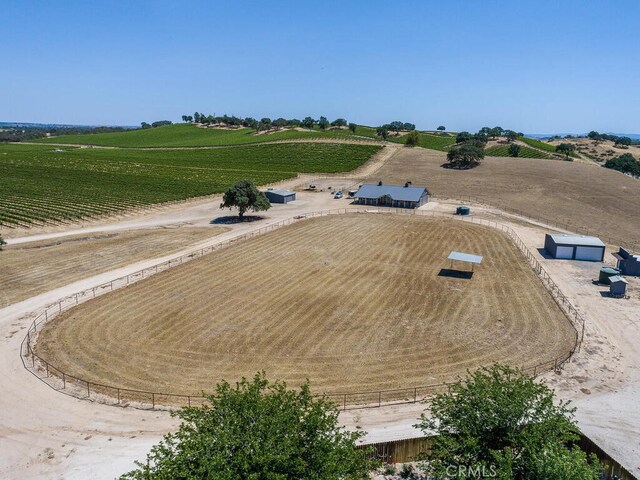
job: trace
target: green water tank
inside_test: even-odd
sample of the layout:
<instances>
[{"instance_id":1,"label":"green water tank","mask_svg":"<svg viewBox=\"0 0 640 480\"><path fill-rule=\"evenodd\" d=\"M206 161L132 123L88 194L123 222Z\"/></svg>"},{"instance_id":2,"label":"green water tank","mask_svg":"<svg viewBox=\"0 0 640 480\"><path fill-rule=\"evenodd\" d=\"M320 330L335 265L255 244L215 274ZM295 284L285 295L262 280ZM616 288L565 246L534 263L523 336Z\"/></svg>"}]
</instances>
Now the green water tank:
<instances>
[{"instance_id":1,"label":"green water tank","mask_svg":"<svg viewBox=\"0 0 640 480\"><path fill-rule=\"evenodd\" d=\"M456 213L458 215L469 215L470 213L470 207L466 206L459 206L458 208L457 206Z\"/></svg>"},{"instance_id":2,"label":"green water tank","mask_svg":"<svg viewBox=\"0 0 640 480\"><path fill-rule=\"evenodd\" d=\"M610 283L609 281L610 277L618 275L620 275L620 270L615 268L609 267L604 267L600 269L599 278L599 283L606 284L608 285Z\"/></svg>"}]
</instances>

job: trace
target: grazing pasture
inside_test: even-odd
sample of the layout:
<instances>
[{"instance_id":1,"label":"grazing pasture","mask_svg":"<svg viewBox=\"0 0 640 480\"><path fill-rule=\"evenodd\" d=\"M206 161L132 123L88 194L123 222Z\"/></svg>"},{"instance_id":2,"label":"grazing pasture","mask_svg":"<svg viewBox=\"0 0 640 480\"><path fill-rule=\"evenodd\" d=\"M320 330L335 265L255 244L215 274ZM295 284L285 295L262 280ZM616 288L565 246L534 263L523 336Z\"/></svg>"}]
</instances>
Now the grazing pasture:
<instances>
[{"instance_id":1,"label":"grazing pasture","mask_svg":"<svg viewBox=\"0 0 640 480\"><path fill-rule=\"evenodd\" d=\"M401 184L411 179L414 186L426 185L433 195L443 197L478 196L493 206L519 210L528 217L546 218L561 226L580 232L622 239L629 243L640 242L640 181L593 164L555 160L542 161L535 159L486 157L479 167L468 170L454 170L441 167L447 162L445 154L425 150L403 149L391 159L367 181Z\"/></svg>"},{"instance_id":2,"label":"grazing pasture","mask_svg":"<svg viewBox=\"0 0 640 480\"><path fill-rule=\"evenodd\" d=\"M222 192L237 180L247 178L260 185L271 183L294 177L299 173L333 173L352 170L365 162L382 147L377 146L315 143L301 143L236 147L206 150L170 150L98 149L65 147L61 149L42 145L0 145L0 225L27 225L34 222L65 221L123 211L136 207L218 193Z\"/></svg>"},{"instance_id":3,"label":"grazing pasture","mask_svg":"<svg viewBox=\"0 0 640 480\"><path fill-rule=\"evenodd\" d=\"M112 270L149 258L154 258L180 250L226 231L222 226L208 228L175 228L149 229L126 232L108 232L66 236L61 238L6 246L0 254L0 263L3 273L0 277L0 308L7 306L43 292L77 281L89 276Z\"/></svg>"},{"instance_id":4,"label":"grazing pasture","mask_svg":"<svg viewBox=\"0 0 640 480\"><path fill-rule=\"evenodd\" d=\"M469 368L500 362L527 367L568 354L574 343L574 330L512 241L497 230L465 222L410 216L351 214L305 220L216 252L74 307L46 324L36 343L37 354L63 371L89 381L126 388L196 395L202 390L211 391L220 379L234 381L263 369L270 376L297 386L309 378L317 392L341 393L416 386L449 380ZM451 249L472 252L486 257L471 279L443 275Z\"/></svg>"}]
</instances>

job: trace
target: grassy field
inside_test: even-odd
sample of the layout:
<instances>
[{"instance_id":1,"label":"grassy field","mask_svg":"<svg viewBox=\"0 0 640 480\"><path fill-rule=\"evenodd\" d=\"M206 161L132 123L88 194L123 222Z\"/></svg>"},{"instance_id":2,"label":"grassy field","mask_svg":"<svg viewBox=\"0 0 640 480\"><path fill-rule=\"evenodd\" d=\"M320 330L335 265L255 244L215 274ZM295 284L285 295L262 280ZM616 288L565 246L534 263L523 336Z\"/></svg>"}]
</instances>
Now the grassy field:
<instances>
[{"instance_id":1,"label":"grassy field","mask_svg":"<svg viewBox=\"0 0 640 480\"><path fill-rule=\"evenodd\" d=\"M176 124L155 128L134 130L123 132L95 134L69 135L37 140L39 142L136 148L145 147L183 147L239 145L282 140L320 138L353 138L354 134L348 130L332 130L322 131L317 128L311 131L285 130L268 134L256 135L254 129L244 128L232 130L213 128L199 128L191 124ZM375 129L367 127L358 127L354 136L363 136L375 139Z\"/></svg>"},{"instance_id":2,"label":"grassy field","mask_svg":"<svg viewBox=\"0 0 640 480\"><path fill-rule=\"evenodd\" d=\"M235 130L229 130L213 128L199 128L190 124L177 124L168 126L142 130L135 130L124 132L97 134L70 135L37 140L42 143L55 143L133 148L158 147L182 147L223 146L261 143L279 140L320 139L362 139L381 140L377 137L375 128L366 126L357 126L355 133L345 129L323 131L316 127L311 131L284 130L268 134L255 135L254 130L246 128ZM420 146L426 148L445 151L455 142L455 136L436 135L420 132ZM397 143L405 143L405 136L392 137L387 140Z\"/></svg>"},{"instance_id":3,"label":"grassy field","mask_svg":"<svg viewBox=\"0 0 640 480\"><path fill-rule=\"evenodd\" d=\"M210 238L227 230L223 227L212 227L208 228L181 228L151 229L123 232L98 233L69 236L58 239L6 246L0 256L3 272L0 278L0 308L7 306L56 287L66 285L86 277L122 267L141 260L157 257L184 249L188 246Z\"/></svg>"},{"instance_id":4,"label":"grassy field","mask_svg":"<svg viewBox=\"0 0 640 480\"><path fill-rule=\"evenodd\" d=\"M59 153L52 146L28 145L0 145L0 225L18 225L32 222L63 221L121 211L134 207L222 192L237 180L247 178L259 184L266 184L293 177L300 173L333 173L352 170L362 164L382 147L362 145L306 143L302 144L263 145L207 150L171 150L97 149L66 147Z\"/></svg>"},{"instance_id":5,"label":"grassy field","mask_svg":"<svg viewBox=\"0 0 640 480\"><path fill-rule=\"evenodd\" d=\"M518 158L537 158L548 159L553 157L543 152L521 145L521 146ZM512 157L509 153L509 145L495 145L490 147L485 150L485 156L502 157Z\"/></svg>"},{"instance_id":6,"label":"grassy field","mask_svg":"<svg viewBox=\"0 0 640 480\"><path fill-rule=\"evenodd\" d=\"M424 148L441 151L447 151L451 146L455 144L455 135L450 136L436 135L419 132L419 146ZM404 144L406 140L406 135L398 137L390 137L389 140L396 143L400 143Z\"/></svg>"},{"instance_id":7,"label":"grassy field","mask_svg":"<svg viewBox=\"0 0 640 480\"><path fill-rule=\"evenodd\" d=\"M624 240L629 243L640 242L640 181L595 165L578 162L567 162L559 160L542 161L535 159L486 157L479 167L469 170L453 170L440 167L447 161L443 153L423 150L403 149L388 161L369 181L383 180L386 184L401 183L411 179L414 185L426 185L431 193L438 196L455 198L464 195L476 196L497 207L520 211L528 217L548 219L555 224L575 231Z\"/></svg>"},{"instance_id":8,"label":"grassy field","mask_svg":"<svg viewBox=\"0 0 640 480\"><path fill-rule=\"evenodd\" d=\"M531 138L525 137L519 137L518 139L523 142L532 147L552 153L555 153L555 146L543 141Z\"/></svg>"},{"instance_id":9,"label":"grassy field","mask_svg":"<svg viewBox=\"0 0 640 480\"><path fill-rule=\"evenodd\" d=\"M573 346L574 330L511 241L495 229L446 219L359 214L307 220L211 254L73 308L45 326L35 346L38 354L66 372L98 383L145 390L191 394L210 389L221 379L232 381L264 369L269 376L297 385L309 378L317 391L352 392L423 385L452 378L468 369L498 361L527 367L566 354ZM442 268L450 267L446 258L452 248L484 255L484 262L470 280L439 275Z\"/></svg>"}]
</instances>

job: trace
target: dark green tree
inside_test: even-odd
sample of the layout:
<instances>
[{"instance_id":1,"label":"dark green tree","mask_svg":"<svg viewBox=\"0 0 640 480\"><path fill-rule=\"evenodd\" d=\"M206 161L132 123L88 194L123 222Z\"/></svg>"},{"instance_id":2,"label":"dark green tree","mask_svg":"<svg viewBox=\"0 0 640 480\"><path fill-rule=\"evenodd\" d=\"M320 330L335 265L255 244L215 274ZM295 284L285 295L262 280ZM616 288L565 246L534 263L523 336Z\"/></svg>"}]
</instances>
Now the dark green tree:
<instances>
[{"instance_id":1,"label":"dark green tree","mask_svg":"<svg viewBox=\"0 0 640 480\"><path fill-rule=\"evenodd\" d=\"M406 122L404 123L403 124L402 129L406 131L414 131L416 128L415 124L409 123L410 122Z\"/></svg>"},{"instance_id":2,"label":"dark green tree","mask_svg":"<svg viewBox=\"0 0 640 480\"><path fill-rule=\"evenodd\" d=\"M570 155L574 152L575 148L574 144L568 143L560 143L560 144L556 146L555 150L559 153L564 154L566 160L569 160Z\"/></svg>"},{"instance_id":3,"label":"dark green tree","mask_svg":"<svg viewBox=\"0 0 640 480\"><path fill-rule=\"evenodd\" d=\"M255 128L258 123L259 122L255 119L251 117L247 117L243 120L242 124L244 127L251 128Z\"/></svg>"},{"instance_id":4,"label":"dark green tree","mask_svg":"<svg viewBox=\"0 0 640 480\"><path fill-rule=\"evenodd\" d=\"M376 129L376 133L378 137L382 138L383 140L387 140L387 139L389 135L389 131L387 127L388 126L381 126Z\"/></svg>"},{"instance_id":5,"label":"dark green tree","mask_svg":"<svg viewBox=\"0 0 640 480\"><path fill-rule=\"evenodd\" d=\"M287 120L283 118L279 118L273 121L273 125L276 129L280 129L286 126L287 126Z\"/></svg>"},{"instance_id":6,"label":"dark green tree","mask_svg":"<svg viewBox=\"0 0 640 480\"><path fill-rule=\"evenodd\" d=\"M441 125L442 126L438 126L437 129L440 132L444 132L446 129L446 127Z\"/></svg>"},{"instance_id":7,"label":"dark green tree","mask_svg":"<svg viewBox=\"0 0 640 480\"><path fill-rule=\"evenodd\" d=\"M338 127L343 127L347 126L347 123L346 119L342 118L339 118L331 122L331 126Z\"/></svg>"},{"instance_id":8,"label":"dark green tree","mask_svg":"<svg viewBox=\"0 0 640 480\"><path fill-rule=\"evenodd\" d=\"M398 132L401 130L403 130L404 123L400 121L394 121L388 124L388 130L395 131L393 132Z\"/></svg>"},{"instance_id":9,"label":"dark green tree","mask_svg":"<svg viewBox=\"0 0 640 480\"><path fill-rule=\"evenodd\" d=\"M194 480L198 479L225 480L245 479L249 480L344 479L360 480L369 478L368 473L378 465L365 459L365 452L356 448L356 441L363 436L363 432L347 432L340 425L337 406L325 398L313 396L307 383L298 390L287 389L284 383L269 383L262 374L257 374L251 382L245 379L233 386L225 382L217 385L215 395L206 395L207 403L202 407L185 408L174 414L183 421L177 432L168 434L158 445L154 446L144 462L137 462L137 469L123 475L122 479L137 480Z\"/></svg>"},{"instance_id":10,"label":"dark green tree","mask_svg":"<svg viewBox=\"0 0 640 480\"><path fill-rule=\"evenodd\" d=\"M467 169L475 167L480 164L481 161L484 157L484 150L478 146L466 143L464 143L459 146L451 148L447 154L447 159L451 168L463 169Z\"/></svg>"},{"instance_id":11,"label":"dark green tree","mask_svg":"<svg viewBox=\"0 0 640 480\"><path fill-rule=\"evenodd\" d=\"M459 132L456 136L456 143L463 143L472 139L473 135L470 133L466 131L461 131L463 132Z\"/></svg>"},{"instance_id":12,"label":"dark green tree","mask_svg":"<svg viewBox=\"0 0 640 480\"><path fill-rule=\"evenodd\" d=\"M141 128L144 129L149 129L153 127L148 123L146 122L141 122Z\"/></svg>"},{"instance_id":13,"label":"dark green tree","mask_svg":"<svg viewBox=\"0 0 640 480\"><path fill-rule=\"evenodd\" d=\"M318 123L319 128L322 130L326 130L330 125L330 124L327 118L323 116L321 116L317 123Z\"/></svg>"},{"instance_id":14,"label":"dark green tree","mask_svg":"<svg viewBox=\"0 0 640 480\"><path fill-rule=\"evenodd\" d=\"M419 145L420 138L418 132L414 130L409 132L406 136L405 145L409 147L414 147Z\"/></svg>"},{"instance_id":15,"label":"dark green tree","mask_svg":"<svg viewBox=\"0 0 640 480\"><path fill-rule=\"evenodd\" d=\"M640 175L640 163L630 153L626 153L617 157L607 160L604 165L607 168L616 170L621 172L630 174L638 176Z\"/></svg>"},{"instance_id":16,"label":"dark green tree","mask_svg":"<svg viewBox=\"0 0 640 480\"><path fill-rule=\"evenodd\" d=\"M353 123L349 123L348 127L349 129L352 133L355 133L357 128L357 124Z\"/></svg>"},{"instance_id":17,"label":"dark green tree","mask_svg":"<svg viewBox=\"0 0 640 480\"><path fill-rule=\"evenodd\" d=\"M312 129L316 122L312 117L308 116L304 118L301 123L303 127L308 129Z\"/></svg>"},{"instance_id":18,"label":"dark green tree","mask_svg":"<svg viewBox=\"0 0 640 480\"><path fill-rule=\"evenodd\" d=\"M508 150L510 158L511 157L518 157L520 153L521 149L521 146L517 144L510 144Z\"/></svg>"},{"instance_id":19,"label":"dark green tree","mask_svg":"<svg viewBox=\"0 0 640 480\"><path fill-rule=\"evenodd\" d=\"M270 118L269 117L265 117L261 119L260 122L265 128L266 129L270 129L272 125L272 122Z\"/></svg>"},{"instance_id":20,"label":"dark green tree","mask_svg":"<svg viewBox=\"0 0 640 480\"><path fill-rule=\"evenodd\" d=\"M504 132L504 136L507 138L508 142L512 142L518 139L519 136L518 133L512 130L507 130Z\"/></svg>"},{"instance_id":21,"label":"dark green tree","mask_svg":"<svg viewBox=\"0 0 640 480\"><path fill-rule=\"evenodd\" d=\"M500 364L468 374L466 379L460 380L449 387L447 393L436 395L429 404L428 415L423 414L417 427L433 437L432 453L425 463L425 469L438 478L479 478L460 474L459 466L491 472L494 478L523 480L536 479L573 480L598 480L599 465L595 456L591 456L592 465L587 462L586 455L576 447L566 446L579 438L573 414L575 410L566 402L555 402L553 390L515 369Z\"/></svg>"},{"instance_id":22,"label":"dark green tree","mask_svg":"<svg viewBox=\"0 0 640 480\"><path fill-rule=\"evenodd\" d=\"M628 137L617 137L613 143L617 146L628 146L632 144L632 139Z\"/></svg>"},{"instance_id":23,"label":"dark green tree","mask_svg":"<svg viewBox=\"0 0 640 480\"><path fill-rule=\"evenodd\" d=\"M296 118L287 120L287 126L292 127L298 127L301 125L301 121L298 119L294 119Z\"/></svg>"},{"instance_id":24,"label":"dark green tree","mask_svg":"<svg viewBox=\"0 0 640 480\"><path fill-rule=\"evenodd\" d=\"M269 201L263 192L259 191L253 182L249 180L241 180L236 183L224 193L222 202L219 208L238 208L240 220L248 209L255 212L268 210L271 206Z\"/></svg>"}]
</instances>

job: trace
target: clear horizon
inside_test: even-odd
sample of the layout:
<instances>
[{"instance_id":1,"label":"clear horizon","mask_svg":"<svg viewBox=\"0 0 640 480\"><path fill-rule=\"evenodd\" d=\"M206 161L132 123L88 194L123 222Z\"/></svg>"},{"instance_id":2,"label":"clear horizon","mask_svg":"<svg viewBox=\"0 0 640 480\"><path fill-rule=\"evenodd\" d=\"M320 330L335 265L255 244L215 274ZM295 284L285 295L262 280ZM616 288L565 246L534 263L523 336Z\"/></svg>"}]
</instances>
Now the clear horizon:
<instances>
[{"instance_id":1,"label":"clear horizon","mask_svg":"<svg viewBox=\"0 0 640 480\"><path fill-rule=\"evenodd\" d=\"M5 1L0 25L7 39L1 47L6 66L0 87L5 94L0 109L1 121L93 125L139 125L140 121L179 120L181 115L199 111L209 114L297 118L308 116L344 117L359 124L378 125L395 119L415 123L419 129L435 129L439 124L458 131L496 125L528 133L585 132L592 130L630 134L640 132L639 66L636 52L640 36L635 19L640 15L640 3L629 1L601 4L539 1L505 2L410 2L398 7L382 2L325 3L317 5L265 3L251 5L202 2L141 1L128 5L102 1L58 3Z\"/></svg>"}]
</instances>

